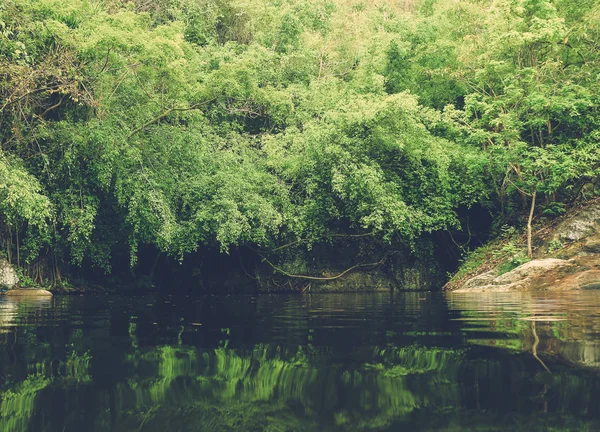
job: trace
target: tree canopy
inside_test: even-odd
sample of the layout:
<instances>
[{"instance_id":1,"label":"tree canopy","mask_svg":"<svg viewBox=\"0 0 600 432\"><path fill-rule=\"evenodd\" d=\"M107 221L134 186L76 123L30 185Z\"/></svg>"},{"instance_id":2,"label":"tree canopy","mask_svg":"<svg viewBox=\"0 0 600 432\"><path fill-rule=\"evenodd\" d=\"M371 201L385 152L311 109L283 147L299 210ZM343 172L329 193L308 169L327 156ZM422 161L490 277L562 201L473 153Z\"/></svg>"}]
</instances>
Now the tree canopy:
<instances>
[{"instance_id":1,"label":"tree canopy","mask_svg":"<svg viewBox=\"0 0 600 432\"><path fill-rule=\"evenodd\" d=\"M78 266L85 262L110 273L116 249L126 249L134 267L140 245L149 245L180 260L202 247L226 252L237 246L270 249L298 240L309 246L335 235L369 233L389 243L414 244L424 233L461 228L458 209L483 204L499 220L534 212L536 201L545 209L580 198L587 188L595 192L600 172L599 83L600 9L594 1L556 0L427 0L374 2L331 0L160 0L156 1L6 0L0 4L0 222L7 249L19 249L20 259L29 262L46 253Z\"/></svg>"}]
</instances>

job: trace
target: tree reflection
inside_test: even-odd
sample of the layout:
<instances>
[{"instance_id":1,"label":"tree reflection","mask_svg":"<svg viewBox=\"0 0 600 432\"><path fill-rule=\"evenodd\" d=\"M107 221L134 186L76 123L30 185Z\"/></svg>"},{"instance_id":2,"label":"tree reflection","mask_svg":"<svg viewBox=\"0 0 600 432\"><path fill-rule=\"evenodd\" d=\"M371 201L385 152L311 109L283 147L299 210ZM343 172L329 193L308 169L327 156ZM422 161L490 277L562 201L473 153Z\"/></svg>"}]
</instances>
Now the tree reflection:
<instances>
[{"instance_id":1,"label":"tree reflection","mask_svg":"<svg viewBox=\"0 0 600 432\"><path fill-rule=\"evenodd\" d=\"M600 315L600 306L596 306L597 292L565 292L563 293L542 294L521 293L477 295L453 294L449 296L449 305L451 309L459 312L465 325L465 333L470 343L482 345L500 347L530 352L537 356L558 359L580 366L600 368L600 343L597 336L600 332L600 320L594 318ZM473 331L474 325L496 334L483 339L478 331ZM499 333L502 337L496 337Z\"/></svg>"},{"instance_id":2,"label":"tree reflection","mask_svg":"<svg viewBox=\"0 0 600 432\"><path fill-rule=\"evenodd\" d=\"M369 345L361 345L360 355L341 358L331 353L335 345L323 345L323 337L310 343L233 343L235 330L216 328L214 334L219 338L212 347L190 345L181 320L165 317L172 325L164 344L148 344L143 330L148 323L132 313L117 310L100 326L44 326L44 313L61 313L59 309L27 309L26 324L2 334L0 354L0 430L5 431L198 431L318 431L443 430L596 430L600 411L594 397L600 390L600 377L593 365L597 357L590 324L573 301L569 307L550 306L548 301L521 298L517 301L456 298L447 302L454 321L445 321L444 328L457 324L467 343L457 344L453 335L451 346L417 343L426 339L415 337L409 345L395 342L391 333ZM581 321L531 321L530 317L550 316L549 309L555 316L582 317ZM563 361L570 358L587 367L574 369ZM413 310L425 309L415 297ZM104 342L116 338L107 351ZM352 304L344 307L354 313ZM18 314L15 322L23 324ZM293 341L303 341L294 334ZM300 312L308 316L309 308Z\"/></svg>"}]
</instances>

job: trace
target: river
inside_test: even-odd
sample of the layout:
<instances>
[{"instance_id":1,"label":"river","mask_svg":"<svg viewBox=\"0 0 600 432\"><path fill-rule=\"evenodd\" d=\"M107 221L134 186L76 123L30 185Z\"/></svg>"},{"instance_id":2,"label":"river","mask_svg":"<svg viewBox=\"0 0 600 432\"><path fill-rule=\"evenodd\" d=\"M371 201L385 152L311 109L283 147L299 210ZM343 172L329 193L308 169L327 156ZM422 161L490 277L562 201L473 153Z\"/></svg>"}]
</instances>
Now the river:
<instances>
[{"instance_id":1,"label":"river","mask_svg":"<svg viewBox=\"0 0 600 432\"><path fill-rule=\"evenodd\" d=\"M402 293L180 297L160 296L129 297L92 295L16 300L0 296L0 432L127 431L169 432L182 431L523 431L600 431L600 309L600 291L560 293L469 295L412 292Z\"/></svg>"}]
</instances>

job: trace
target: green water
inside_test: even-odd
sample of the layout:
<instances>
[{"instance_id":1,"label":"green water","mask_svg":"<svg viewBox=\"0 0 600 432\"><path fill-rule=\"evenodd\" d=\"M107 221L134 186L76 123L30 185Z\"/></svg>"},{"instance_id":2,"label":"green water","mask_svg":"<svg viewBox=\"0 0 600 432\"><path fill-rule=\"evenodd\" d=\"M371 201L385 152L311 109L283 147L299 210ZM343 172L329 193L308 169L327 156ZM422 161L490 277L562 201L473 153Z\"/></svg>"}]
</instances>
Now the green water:
<instances>
[{"instance_id":1,"label":"green water","mask_svg":"<svg viewBox=\"0 0 600 432\"><path fill-rule=\"evenodd\" d=\"M0 431L270 431L460 431L469 430L528 431L600 431L600 291L559 294L442 295L417 293L239 297L203 297L197 298L88 296L16 301L0 296Z\"/></svg>"}]
</instances>

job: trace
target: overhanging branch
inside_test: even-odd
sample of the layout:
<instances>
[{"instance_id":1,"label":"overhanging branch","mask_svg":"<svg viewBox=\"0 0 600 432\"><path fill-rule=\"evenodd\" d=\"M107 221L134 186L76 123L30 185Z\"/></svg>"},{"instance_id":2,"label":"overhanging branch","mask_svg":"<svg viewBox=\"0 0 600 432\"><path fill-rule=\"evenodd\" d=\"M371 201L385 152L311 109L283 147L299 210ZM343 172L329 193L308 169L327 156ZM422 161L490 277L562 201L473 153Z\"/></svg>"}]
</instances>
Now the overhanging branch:
<instances>
[{"instance_id":1,"label":"overhanging branch","mask_svg":"<svg viewBox=\"0 0 600 432\"><path fill-rule=\"evenodd\" d=\"M303 275L297 275L289 273L282 269L276 266L270 261L266 257L259 253L263 261L268 263L273 269L282 274L288 277L316 281L329 281L338 279L342 277L353 270L358 268L371 267L375 267L382 264L386 260L387 256L384 256L380 261L373 263L364 263L358 264L347 269L339 274L335 276L329 277L318 277Z\"/></svg>"}]
</instances>

